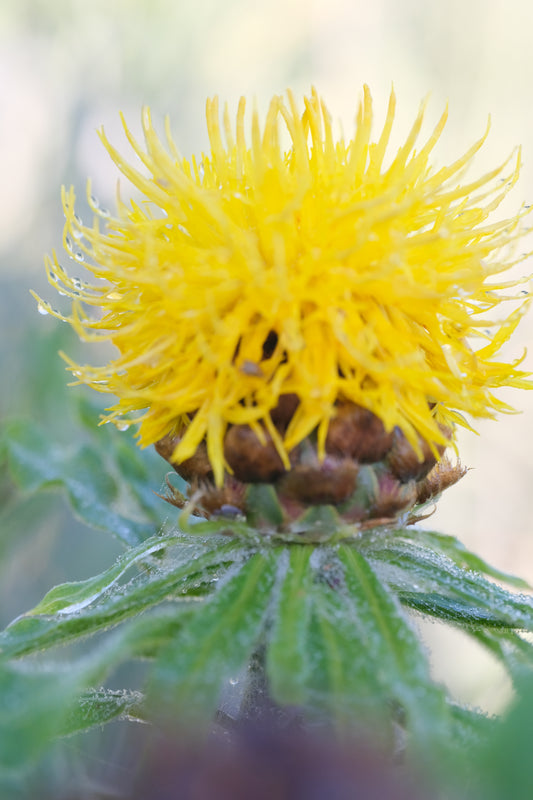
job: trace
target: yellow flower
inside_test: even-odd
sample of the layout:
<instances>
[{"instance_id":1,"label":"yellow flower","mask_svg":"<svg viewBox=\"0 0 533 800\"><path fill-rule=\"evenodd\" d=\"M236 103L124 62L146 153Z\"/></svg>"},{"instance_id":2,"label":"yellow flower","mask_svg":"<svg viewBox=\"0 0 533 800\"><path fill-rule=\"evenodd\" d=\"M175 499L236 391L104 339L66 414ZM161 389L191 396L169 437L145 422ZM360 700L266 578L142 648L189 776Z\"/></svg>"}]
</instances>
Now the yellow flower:
<instances>
[{"instance_id":1,"label":"yellow flower","mask_svg":"<svg viewBox=\"0 0 533 800\"><path fill-rule=\"evenodd\" d=\"M210 151L189 160L179 154L167 128L165 143L155 133L148 108L143 111L144 148L123 124L129 141L144 168L142 172L126 161L100 132L111 158L144 198L126 203L118 197L115 217L92 202L95 222L85 227L74 212L74 190L63 193L66 251L98 279L93 285L69 276L54 257L46 261L50 283L74 299L68 320L84 341L108 340L116 346L119 355L101 368L68 363L78 381L118 397L107 418L121 425L140 422L140 443L147 446L170 434L180 437L173 458L177 463L191 457L203 440L219 486L225 473L224 438L228 426L248 424L260 437L271 436L287 467L289 451L317 428L318 453L323 456L329 421L336 415L336 403L349 402L375 413L388 431L398 427L421 458L421 439L436 452L447 441L443 426L467 425L463 415L486 418L509 408L492 394L500 386L530 387L524 372L494 359L524 313L524 303L496 320L491 313L512 297L511 288L524 283L499 277L514 264L509 246L521 236L523 210L509 220L486 222L518 178L520 154L507 172L506 164L470 182L458 183L486 134L450 166L434 170L429 157L447 121L445 112L429 138L415 151L423 117L423 106L403 146L392 156L386 154L396 106L392 92L384 128L375 142L371 140L372 102L366 86L352 140L334 139L329 111L314 90L300 108L292 93L272 99L263 127L255 110L251 118L251 135L245 135L245 99L240 100L235 128L225 107L221 126L217 98L206 103ZM281 395L295 394L300 402L285 432L279 433L270 416ZM87 313L90 305L102 313Z\"/></svg>"}]
</instances>

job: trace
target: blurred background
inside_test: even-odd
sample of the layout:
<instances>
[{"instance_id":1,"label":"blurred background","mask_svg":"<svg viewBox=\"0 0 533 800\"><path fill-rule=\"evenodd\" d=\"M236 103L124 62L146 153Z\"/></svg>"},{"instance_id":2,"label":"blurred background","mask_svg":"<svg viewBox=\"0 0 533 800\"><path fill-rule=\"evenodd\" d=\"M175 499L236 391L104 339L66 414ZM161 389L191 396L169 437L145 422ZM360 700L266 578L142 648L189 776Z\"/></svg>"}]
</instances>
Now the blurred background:
<instances>
[{"instance_id":1,"label":"blurred background","mask_svg":"<svg viewBox=\"0 0 533 800\"><path fill-rule=\"evenodd\" d=\"M21 0L0 3L0 354L1 360L0 413L3 418L26 416L48 428L62 441L77 434L67 409L66 374L56 353L59 348L80 355L74 333L50 317L40 317L28 289L33 288L57 305L59 298L45 284L43 253L61 249L62 223L60 185L75 185L83 215L86 178L92 177L93 192L104 206L113 207L117 175L95 131L103 124L111 141L128 156L118 112L123 111L132 130L138 133L141 106L150 104L156 126L169 114L175 140L185 156L206 147L204 109L206 97L217 93L234 111L240 95L254 96L263 111L271 95L291 87L300 97L314 83L349 136L364 81L371 86L378 130L384 118L392 82L399 97L395 141L402 141L423 97L430 95L426 124L429 132L449 100L450 120L433 157L442 164L461 155L484 130L489 112L493 120L490 138L475 163L476 174L503 161L518 143L523 145L523 175L507 206L510 212L533 200L533 112L531 98L533 6L528 0L451 0L429 3L418 0L269 0L94 0ZM472 470L440 503L428 525L457 537L486 559L533 582L533 540L529 502L532 474L533 393L515 391L499 395L524 413L477 425L480 436L462 432L459 437L461 459ZM3 623L33 605L54 582L86 578L109 565L122 548L107 535L87 529L73 518L62 496L51 494L10 507L10 487L2 489L6 506L0 534L0 611ZM454 632L433 626L424 630L436 676L448 682L458 698L494 711L503 707L509 696L509 685L487 656ZM521 353L533 334L533 312L505 352L510 357ZM158 490L164 471L163 466L153 485ZM533 271L528 261L519 272Z\"/></svg>"}]
</instances>

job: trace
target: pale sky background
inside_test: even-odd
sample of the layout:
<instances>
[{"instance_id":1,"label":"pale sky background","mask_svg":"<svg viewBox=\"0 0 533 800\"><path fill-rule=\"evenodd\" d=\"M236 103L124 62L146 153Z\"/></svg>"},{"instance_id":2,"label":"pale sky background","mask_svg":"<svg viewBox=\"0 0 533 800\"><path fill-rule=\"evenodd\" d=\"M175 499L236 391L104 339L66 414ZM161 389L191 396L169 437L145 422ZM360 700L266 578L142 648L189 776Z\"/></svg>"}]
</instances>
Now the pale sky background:
<instances>
[{"instance_id":1,"label":"pale sky background","mask_svg":"<svg viewBox=\"0 0 533 800\"><path fill-rule=\"evenodd\" d=\"M269 0L83 0L13 0L0 6L0 312L7 320L7 304L1 298L9 297L9 319L13 319L16 304L17 326L55 325L51 319L38 322L29 286L44 287L43 253L60 246L62 223L59 190L62 183L73 184L82 198L89 175L102 204L113 206L116 175L95 132L103 123L110 138L127 154L117 112L123 110L133 130L138 130L141 105L150 104L156 122L169 113L175 140L184 154L199 151L206 143L204 119L205 97L216 93L234 109L240 95L255 96L263 110L271 95L291 87L299 96L315 84L348 136L364 82L369 84L374 98L377 131L383 119L392 82L398 96L397 141L406 133L424 96L431 95L427 115L428 130L434 125L448 100L450 111L448 126L433 156L436 164L460 156L484 130L489 112L493 120L489 141L475 163L475 174L502 161L519 144L523 145L523 175L507 206L511 210L533 200L533 130L531 34L533 27L533 4L528 0ZM461 460L472 468L461 484L447 492L429 526L458 536L465 544L503 569L514 571L533 582L533 533L531 520L533 393L506 392L504 397L525 413L477 425L480 435L460 434ZM476 653L437 637L433 627L427 637L435 641L435 659L458 691L496 708L507 691L498 676L482 665ZM16 375L16 332L7 326L3 336L4 376ZM510 356L519 354L532 341L533 311L506 352ZM438 656L439 650L454 652L453 662ZM533 271L531 260L520 271ZM526 362L533 370L533 356Z\"/></svg>"}]
</instances>

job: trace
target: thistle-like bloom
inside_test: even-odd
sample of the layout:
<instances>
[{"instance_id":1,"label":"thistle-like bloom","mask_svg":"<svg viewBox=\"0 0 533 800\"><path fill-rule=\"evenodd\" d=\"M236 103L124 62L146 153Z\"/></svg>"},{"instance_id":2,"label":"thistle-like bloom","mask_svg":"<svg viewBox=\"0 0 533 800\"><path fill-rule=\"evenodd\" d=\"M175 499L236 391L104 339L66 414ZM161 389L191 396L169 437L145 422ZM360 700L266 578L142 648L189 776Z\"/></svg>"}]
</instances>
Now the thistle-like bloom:
<instances>
[{"instance_id":1,"label":"thistle-like bloom","mask_svg":"<svg viewBox=\"0 0 533 800\"><path fill-rule=\"evenodd\" d=\"M290 469L293 451L311 436L320 464L329 452L343 452L344 421L351 413L367 413L362 430L377 422L384 437L401 434L420 462L452 442L455 423L468 424L464 417L489 417L509 408L492 393L497 387L530 385L517 365L495 359L520 319L525 304L504 312L513 288L525 282L501 278L514 263L510 247L522 234L522 210L509 220L487 221L518 178L520 156L479 178L464 182L463 174L487 134L449 166L434 170L429 159L446 122L445 112L429 138L415 151L423 120L423 107L402 147L393 155L386 153L396 108L392 92L384 127L376 142L371 139L372 105L366 86L352 140L335 139L328 110L314 90L300 108L292 93L272 99L263 127L255 110L247 136L244 98L239 103L235 128L226 108L220 121L217 99L206 103L210 151L190 160L180 156L167 127L165 143L155 133L148 109L143 112L144 147L123 127L143 170L132 167L100 133L112 159L145 199L125 203L119 196L115 217L93 205L94 223L85 227L74 212L74 190L63 193L66 251L98 279L93 285L69 276L54 257L46 262L50 282L73 299L71 315L66 317L83 340L108 340L116 346L119 355L101 368L68 363L78 381L119 398L107 417L120 425L140 422L140 444L172 442L167 456L178 466L203 450L217 486L240 467L228 452L227 436L253 435L261 444L270 443L283 471Z\"/></svg>"}]
</instances>

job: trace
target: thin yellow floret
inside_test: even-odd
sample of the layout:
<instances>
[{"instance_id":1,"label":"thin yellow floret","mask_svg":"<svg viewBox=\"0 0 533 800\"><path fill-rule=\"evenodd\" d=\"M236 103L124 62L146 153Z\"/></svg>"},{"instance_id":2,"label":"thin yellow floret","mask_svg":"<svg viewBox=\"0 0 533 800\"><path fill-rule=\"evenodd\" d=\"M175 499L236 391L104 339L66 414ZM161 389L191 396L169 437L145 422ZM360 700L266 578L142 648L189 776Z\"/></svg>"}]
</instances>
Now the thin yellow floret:
<instances>
[{"instance_id":1,"label":"thin yellow floret","mask_svg":"<svg viewBox=\"0 0 533 800\"><path fill-rule=\"evenodd\" d=\"M83 340L109 340L118 348L118 356L102 368L68 363L79 381L118 396L107 419L140 422L140 443L146 446L173 432L182 436L174 458L185 461L205 438L217 481L222 482L225 465L223 443L228 424L250 424L260 432L267 427L287 465L287 453L316 428L320 450L338 400L347 400L374 412L390 430L397 425L417 449L420 436L434 446L445 442L440 424L466 424L463 415L486 417L508 408L491 391L501 386L530 386L519 366L493 360L523 314L525 303L496 321L490 313L510 299L510 289L524 281L504 281L498 277L514 264L508 246L522 235L522 210L510 220L486 221L518 179L520 155L478 179L458 183L487 134L451 165L435 171L428 160L446 122L446 111L426 142L415 151L425 109L421 109L405 143L392 158L386 156L395 110L395 95L391 93L385 125L377 141L371 140L372 102L366 86L352 140L334 139L329 111L314 90L300 109L292 93L272 99L263 127L253 111L249 138L245 132L245 100L239 102L235 129L225 108L221 125L217 98L206 103L210 151L190 160L180 155L166 126L166 143L155 133L148 108L142 112L144 146L134 139L124 122L125 133L144 169L131 167L100 132L111 158L145 198L142 202L118 200L115 217L96 208L92 226L85 226L74 213L74 190L63 192L66 250L98 279L96 286L68 276L55 257L46 261L50 282L74 299L68 320ZM271 422L270 412L287 392L301 400L283 440Z\"/></svg>"}]
</instances>

